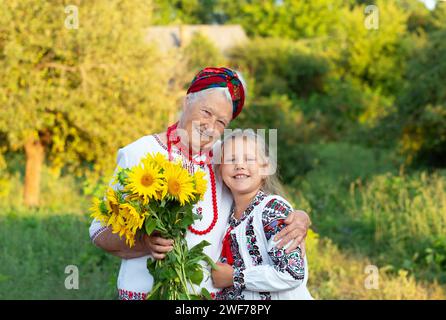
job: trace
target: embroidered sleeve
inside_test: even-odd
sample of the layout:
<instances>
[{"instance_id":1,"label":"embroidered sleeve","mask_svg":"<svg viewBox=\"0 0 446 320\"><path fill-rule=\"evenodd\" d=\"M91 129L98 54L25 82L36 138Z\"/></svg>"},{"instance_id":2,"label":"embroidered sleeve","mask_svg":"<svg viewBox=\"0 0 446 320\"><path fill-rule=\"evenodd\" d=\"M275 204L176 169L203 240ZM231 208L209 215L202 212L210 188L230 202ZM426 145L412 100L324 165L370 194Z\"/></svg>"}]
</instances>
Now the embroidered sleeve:
<instances>
[{"instance_id":1,"label":"embroidered sleeve","mask_svg":"<svg viewBox=\"0 0 446 320\"><path fill-rule=\"evenodd\" d=\"M243 272L243 280L247 290L262 292L270 292L288 290L299 286L304 282L305 270L305 263L299 247L288 254L285 253L285 249L278 249L273 237L285 227L285 219L292 210L288 204L278 199L273 199L265 205L262 214L262 223L263 229L266 239L266 250L270 258L270 262L264 261L257 265L253 262L254 266L246 268Z\"/></svg>"},{"instance_id":2,"label":"embroidered sleeve","mask_svg":"<svg viewBox=\"0 0 446 320\"><path fill-rule=\"evenodd\" d=\"M286 247L279 249L276 247L276 243L273 239L275 235L281 231L286 226L285 221L288 215L292 211L291 207L281 200L273 199L268 202L264 209L262 216L262 221L266 239L268 240L269 246L268 254L273 262L275 269L283 273L287 273L292 276L296 280L304 280L304 262L302 258L302 253L299 247L287 254L285 252Z\"/></svg>"}]
</instances>

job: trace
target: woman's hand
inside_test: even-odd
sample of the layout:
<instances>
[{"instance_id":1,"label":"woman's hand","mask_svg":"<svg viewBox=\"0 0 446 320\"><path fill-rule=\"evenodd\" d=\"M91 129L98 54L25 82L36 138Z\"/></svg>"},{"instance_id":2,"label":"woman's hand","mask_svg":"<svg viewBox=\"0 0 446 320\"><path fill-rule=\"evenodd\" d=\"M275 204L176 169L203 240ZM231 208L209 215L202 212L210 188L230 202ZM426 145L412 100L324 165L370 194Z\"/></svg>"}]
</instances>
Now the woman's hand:
<instances>
[{"instance_id":1,"label":"woman's hand","mask_svg":"<svg viewBox=\"0 0 446 320\"><path fill-rule=\"evenodd\" d=\"M285 252L288 253L294 250L298 247L300 247L302 251L302 256L305 256L305 240L309 226L311 225L311 221L308 215L305 211L298 210L289 214L285 222L288 225L278 233L274 239L276 241L280 240L276 247L280 249L291 241L292 242Z\"/></svg>"},{"instance_id":2,"label":"woman's hand","mask_svg":"<svg viewBox=\"0 0 446 320\"><path fill-rule=\"evenodd\" d=\"M233 285L233 268L231 265L218 262L215 264L217 265L217 269L213 269L212 272L212 277L213 283L216 288L224 288L229 287Z\"/></svg>"},{"instance_id":3,"label":"woman's hand","mask_svg":"<svg viewBox=\"0 0 446 320\"><path fill-rule=\"evenodd\" d=\"M148 248L151 254L155 259L160 260L164 259L167 253L171 251L173 248L174 241L171 239L166 239L153 234L149 236L146 233L143 238L143 242L146 248L147 247Z\"/></svg>"}]
</instances>

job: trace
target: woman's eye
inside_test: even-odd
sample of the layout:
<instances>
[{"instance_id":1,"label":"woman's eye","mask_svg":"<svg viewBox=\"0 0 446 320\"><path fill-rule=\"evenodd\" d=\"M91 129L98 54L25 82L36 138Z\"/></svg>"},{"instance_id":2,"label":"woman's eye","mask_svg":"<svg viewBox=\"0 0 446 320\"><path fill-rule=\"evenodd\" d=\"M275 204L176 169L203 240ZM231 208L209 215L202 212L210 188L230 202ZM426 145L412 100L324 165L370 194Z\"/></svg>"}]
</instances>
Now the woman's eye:
<instances>
[{"instance_id":1,"label":"woman's eye","mask_svg":"<svg viewBox=\"0 0 446 320\"><path fill-rule=\"evenodd\" d=\"M224 127L226 127L226 123L223 121L219 120L218 122Z\"/></svg>"},{"instance_id":2,"label":"woman's eye","mask_svg":"<svg viewBox=\"0 0 446 320\"><path fill-rule=\"evenodd\" d=\"M203 114L207 116L211 116L211 113L208 111L204 109L202 109Z\"/></svg>"}]
</instances>

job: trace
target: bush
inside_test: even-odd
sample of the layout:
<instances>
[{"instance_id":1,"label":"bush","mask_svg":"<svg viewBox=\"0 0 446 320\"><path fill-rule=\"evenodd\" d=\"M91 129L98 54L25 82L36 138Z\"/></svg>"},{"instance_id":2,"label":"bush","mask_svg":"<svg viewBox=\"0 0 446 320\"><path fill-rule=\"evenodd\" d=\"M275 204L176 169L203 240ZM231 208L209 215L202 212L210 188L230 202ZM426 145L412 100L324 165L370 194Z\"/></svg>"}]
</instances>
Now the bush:
<instances>
[{"instance_id":1,"label":"bush","mask_svg":"<svg viewBox=\"0 0 446 320\"><path fill-rule=\"evenodd\" d=\"M230 53L230 58L233 64L244 71L246 70L251 78L255 78L255 87L254 96L268 96L273 93L280 94L287 94L290 98L299 97L308 97L313 93L322 91L325 77L328 71L328 66L325 60L310 51L302 45L292 41L268 38L264 39L257 38L251 41L246 44L233 48Z\"/></svg>"}]
</instances>

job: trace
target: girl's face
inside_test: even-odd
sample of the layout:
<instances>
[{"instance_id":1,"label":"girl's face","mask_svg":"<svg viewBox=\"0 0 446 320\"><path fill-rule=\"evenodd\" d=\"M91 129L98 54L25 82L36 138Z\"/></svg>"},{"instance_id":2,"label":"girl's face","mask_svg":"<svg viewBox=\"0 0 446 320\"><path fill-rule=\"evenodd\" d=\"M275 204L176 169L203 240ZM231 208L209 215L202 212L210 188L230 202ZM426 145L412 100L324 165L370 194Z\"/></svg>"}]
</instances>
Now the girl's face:
<instances>
[{"instance_id":1,"label":"girl's face","mask_svg":"<svg viewBox=\"0 0 446 320\"><path fill-rule=\"evenodd\" d=\"M223 162L221 166L221 174L224 182L231 191L233 193L243 194L256 192L261 188L263 176L260 173L260 169L266 165L261 163L255 140L249 138L237 137L228 141L224 144L223 157Z\"/></svg>"}]
</instances>

